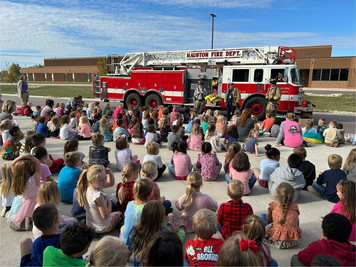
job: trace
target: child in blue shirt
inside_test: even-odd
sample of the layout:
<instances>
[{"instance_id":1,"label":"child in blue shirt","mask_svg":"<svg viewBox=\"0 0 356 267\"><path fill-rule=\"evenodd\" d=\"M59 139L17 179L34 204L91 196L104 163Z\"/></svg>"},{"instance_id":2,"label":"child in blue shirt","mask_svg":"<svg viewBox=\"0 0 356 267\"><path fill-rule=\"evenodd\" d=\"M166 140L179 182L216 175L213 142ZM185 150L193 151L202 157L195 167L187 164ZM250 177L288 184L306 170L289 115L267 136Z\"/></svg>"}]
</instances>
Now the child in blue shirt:
<instances>
[{"instance_id":1,"label":"child in blue shirt","mask_svg":"<svg viewBox=\"0 0 356 267\"><path fill-rule=\"evenodd\" d=\"M43 235L37 238L33 243L29 237L20 242L21 260L20 266L42 266L43 260L43 253L44 249L48 246L52 246L56 248L60 248L59 220L57 207L53 204L43 204L36 208L33 213L32 217L35 225L38 229L42 231Z\"/></svg>"},{"instance_id":2,"label":"child in blue shirt","mask_svg":"<svg viewBox=\"0 0 356 267\"><path fill-rule=\"evenodd\" d=\"M65 154L64 159L65 167L60 171L58 181L58 185L61 195L61 201L68 204L71 204L73 200L73 194L74 190L76 187L80 174L80 169L78 168L81 164L81 158L78 152L69 152Z\"/></svg>"},{"instance_id":3,"label":"child in blue shirt","mask_svg":"<svg viewBox=\"0 0 356 267\"><path fill-rule=\"evenodd\" d=\"M252 129L249 134L249 136L247 140L246 139L245 150L248 152L255 155L257 157L259 156L258 147L258 141L257 139L259 135L259 131L258 130Z\"/></svg>"},{"instance_id":4,"label":"child in blue shirt","mask_svg":"<svg viewBox=\"0 0 356 267\"><path fill-rule=\"evenodd\" d=\"M327 200L331 202L336 203L340 201L339 196L338 198L336 186L340 180L347 180L346 173L341 169L342 163L342 156L335 154L333 154L328 157L328 163L330 170L325 171L320 174L316 182L313 182L312 187L308 186L308 191L315 193L313 189L320 195Z\"/></svg>"},{"instance_id":5,"label":"child in blue shirt","mask_svg":"<svg viewBox=\"0 0 356 267\"><path fill-rule=\"evenodd\" d=\"M45 123L46 123L46 117L42 116L40 116L38 120L39 123L37 127L37 133L42 134L46 137L48 136L48 132L49 128L48 127Z\"/></svg>"}]
</instances>

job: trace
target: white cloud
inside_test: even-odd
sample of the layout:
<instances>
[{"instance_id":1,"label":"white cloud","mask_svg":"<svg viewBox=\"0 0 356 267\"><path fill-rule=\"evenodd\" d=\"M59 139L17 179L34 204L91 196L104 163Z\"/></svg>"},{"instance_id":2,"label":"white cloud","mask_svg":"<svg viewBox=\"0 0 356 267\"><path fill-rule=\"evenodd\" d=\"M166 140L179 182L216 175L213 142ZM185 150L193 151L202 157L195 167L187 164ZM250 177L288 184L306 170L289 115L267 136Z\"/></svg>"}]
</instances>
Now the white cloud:
<instances>
[{"instance_id":1,"label":"white cloud","mask_svg":"<svg viewBox=\"0 0 356 267\"><path fill-rule=\"evenodd\" d=\"M161 14L155 10L149 11L132 7L133 3L110 3L102 9L92 7L97 3L93 1L66 0L60 6L52 1L30 0L25 3L15 3L1 0L2 12L0 19L0 68L4 67L4 62L15 62L24 67L24 65L43 64L43 58L105 56L110 53L124 54L125 52L171 50L198 49L210 48L211 24L199 17L183 13L178 15ZM246 32L230 31L224 32L216 30L214 36L214 47L221 48L274 45L293 46L331 44L336 49L341 48L345 49L354 47L355 36L329 36L308 32ZM228 5L252 1L220 1ZM194 1L172 0L173 3L184 2L185 6ZM206 5L212 4L213 1L207 0ZM196 0L198 4L204 0ZM157 0L149 0L153 3ZM270 1L260 1L266 3Z\"/></svg>"}]
</instances>

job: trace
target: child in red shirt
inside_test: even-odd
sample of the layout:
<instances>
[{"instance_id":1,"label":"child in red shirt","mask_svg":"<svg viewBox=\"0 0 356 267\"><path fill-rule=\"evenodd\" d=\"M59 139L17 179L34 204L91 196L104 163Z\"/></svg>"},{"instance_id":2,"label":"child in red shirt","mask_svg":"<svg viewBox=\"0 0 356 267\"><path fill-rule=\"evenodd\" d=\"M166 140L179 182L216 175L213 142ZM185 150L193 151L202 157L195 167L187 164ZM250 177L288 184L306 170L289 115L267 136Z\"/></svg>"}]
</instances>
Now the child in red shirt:
<instances>
[{"instance_id":1,"label":"child in red shirt","mask_svg":"<svg viewBox=\"0 0 356 267\"><path fill-rule=\"evenodd\" d=\"M221 204L217 216L218 228L222 235L225 240L229 238L234 232L243 230L243 225L245 220L248 216L253 215L253 210L251 206L247 203L243 203L241 199L244 194L244 185L240 180L234 179L229 182L227 192L228 196L233 200Z\"/></svg>"},{"instance_id":2,"label":"child in red shirt","mask_svg":"<svg viewBox=\"0 0 356 267\"><path fill-rule=\"evenodd\" d=\"M271 118L272 114L270 112L266 112L266 119L261 123L260 128L262 130L262 134L263 133L270 130L270 129L274 123L274 119Z\"/></svg>"},{"instance_id":3,"label":"child in red shirt","mask_svg":"<svg viewBox=\"0 0 356 267\"><path fill-rule=\"evenodd\" d=\"M201 209L195 213L193 217L193 226L196 236L194 240L187 240L185 247L185 256L184 254L185 261L188 261L190 266L216 266L216 262L218 261L218 254L221 248L224 243L224 240L220 238L218 239L211 237L216 233L217 227L216 229L217 224L215 214L213 211L206 209Z\"/></svg>"}]
</instances>

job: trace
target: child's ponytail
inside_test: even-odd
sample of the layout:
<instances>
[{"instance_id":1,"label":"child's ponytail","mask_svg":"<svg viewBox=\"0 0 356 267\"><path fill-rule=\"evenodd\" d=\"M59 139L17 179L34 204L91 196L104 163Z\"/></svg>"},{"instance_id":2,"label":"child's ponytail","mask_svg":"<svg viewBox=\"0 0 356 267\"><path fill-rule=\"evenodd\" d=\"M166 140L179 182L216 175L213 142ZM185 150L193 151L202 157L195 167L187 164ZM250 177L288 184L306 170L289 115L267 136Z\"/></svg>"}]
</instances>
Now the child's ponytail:
<instances>
[{"instance_id":1,"label":"child's ponytail","mask_svg":"<svg viewBox=\"0 0 356 267\"><path fill-rule=\"evenodd\" d=\"M344 204L342 209L343 213L346 217L350 216L350 221L351 223L355 223L356 219L355 197L356 185L353 181L346 180L342 180L337 184L337 188L340 189L343 195L341 200Z\"/></svg>"},{"instance_id":2,"label":"child's ponytail","mask_svg":"<svg viewBox=\"0 0 356 267\"><path fill-rule=\"evenodd\" d=\"M89 183L87 177L88 169L84 169L86 170L83 170L78 180L77 185L77 190L75 194L75 198L77 199L80 206L87 206L88 204L86 196L86 192L89 185Z\"/></svg>"},{"instance_id":3,"label":"child's ponytail","mask_svg":"<svg viewBox=\"0 0 356 267\"><path fill-rule=\"evenodd\" d=\"M187 180L188 184L186 190L186 196L183 202L183 207L184 211L189 211L190 208L194 200L195 196L195 192L201 187L202 183L202 176L197 172L192 172L188 175Z\"/></svg>"},{"instance_id":4,"label":"child's ponytail","mask_svg":"<svg viewBox=\"0 0 356 267\"><path fill-rule=\"evenodd\" d=\"M289 183L283 182L277 187L276 192L276 198L280 204L282 208L283 216L279 223L284 224L286 219L287 211L294 199L294 195L295 193L293 188Z\"/></svg>"},{"instance_id":5,"label":"child's ponytail","mask_svg":"<svg viewBox=\"0 0 356 267\"><path fill-rule=\"evenodd\" d=\"M9 162L5 162L2 166L2 171L1 190L1 196L4 198L8 197L13 193L12 184L13 176L11 168L11 163Z\"/></svg>"},{"instance_id":6,"label":"child's ponytail","mask_svg":"<svg viewBox=\"0 0 356 267\"><path fill-rule=\"evenodd\" d=\"M139 171L139 167L136 163L132 162L128 162L124 167L122 175L122 184L118 192L118 199L120 204L122 204L124 202L126 193L126 189L124 185L125 185L134 174Z\"/></svg>"}]
</instances>

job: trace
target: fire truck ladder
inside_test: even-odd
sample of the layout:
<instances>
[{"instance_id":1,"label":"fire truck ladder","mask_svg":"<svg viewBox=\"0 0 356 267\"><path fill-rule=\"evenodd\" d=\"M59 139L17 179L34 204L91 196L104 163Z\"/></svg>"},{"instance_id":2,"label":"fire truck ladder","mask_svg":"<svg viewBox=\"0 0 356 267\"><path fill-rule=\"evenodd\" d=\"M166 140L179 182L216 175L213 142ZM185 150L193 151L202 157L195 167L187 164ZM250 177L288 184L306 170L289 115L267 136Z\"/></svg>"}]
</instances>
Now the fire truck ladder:
<instances>
[{"instance_id":1,"label":"fire truck ladder","mask_svg":"<svg viewBox=\"0 0 356 267\"><path fill-rule=\"evenodd\" d=\"M172 66L196 64L210 65L214 65L218 63L223 64L285 64L294 63L295 57L295 53L294 49L289 47L269 46L259 47L221 49L197 50L172 51L154 52L147 52L127 53L118 64L113 62L115 71L112 75L129 75L132 70L136 67L157 66Z\"/></svg>"}]
</instances>

